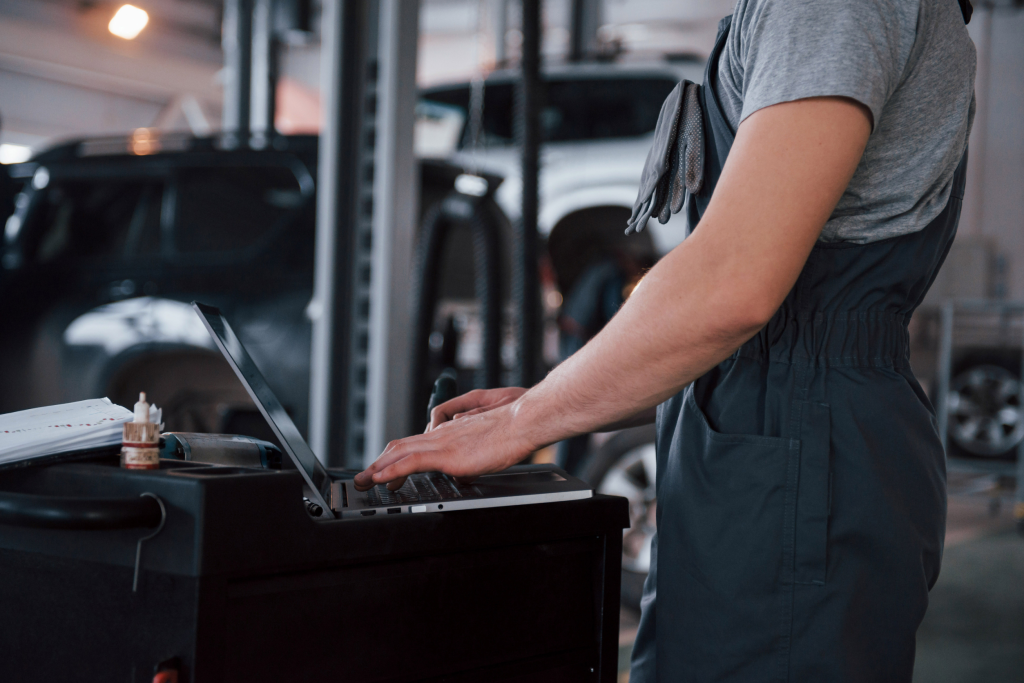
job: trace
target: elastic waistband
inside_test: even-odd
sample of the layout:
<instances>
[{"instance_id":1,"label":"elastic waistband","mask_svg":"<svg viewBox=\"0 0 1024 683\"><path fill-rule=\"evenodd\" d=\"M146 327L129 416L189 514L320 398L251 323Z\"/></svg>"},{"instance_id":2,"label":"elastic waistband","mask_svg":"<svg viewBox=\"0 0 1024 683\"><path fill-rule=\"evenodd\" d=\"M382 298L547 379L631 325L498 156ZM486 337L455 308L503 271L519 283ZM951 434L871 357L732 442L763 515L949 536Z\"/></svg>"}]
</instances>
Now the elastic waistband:
<instances>
[{"instance_id":1,"label":"elastic waistband","mask_svg":"<svg viewBox=\"0 0 1024 683\"><path fill-rule=\"evenodd\" d=\"M742 357L767 362L778 362L825 367L880 367L901 368L909 363L909 337L908 330L909 314L869 311L842 312L802 312L786 316L779 314L765 327L733 354L733 358Z\"/></svg>"}]
</instances>

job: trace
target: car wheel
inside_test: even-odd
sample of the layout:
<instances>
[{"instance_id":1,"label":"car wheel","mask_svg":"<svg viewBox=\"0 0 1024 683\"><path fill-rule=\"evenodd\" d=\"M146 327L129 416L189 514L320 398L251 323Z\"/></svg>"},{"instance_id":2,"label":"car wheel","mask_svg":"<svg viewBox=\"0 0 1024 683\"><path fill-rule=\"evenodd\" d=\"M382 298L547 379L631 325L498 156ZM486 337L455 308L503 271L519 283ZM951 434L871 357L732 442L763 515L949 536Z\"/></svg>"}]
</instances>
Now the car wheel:
<instances>
[{"instance_id":1,"label":"car wheel","mask_svg":"<svg viewBox=\"0 0 1024 683\"><path fill-rule=\"evenodd\" d=\"M113 402L131 408L141 391L145 391L150 402L161 408L166 431L218 433L223 417L233 411L255 407L247 393L224 359L211 353L171 353L144 356L124 367L108 385L107 394Z\"/></svg>"},{"instance_id":2,"label":"car wheel","mask_svg":"<svg viewBox=\"0 0 1024 683\"><path fill-rule=\"evenodd\" d=\"M948 440L951 454L977 458L1013 458L1019 445L1024 438L1024 412L1022 402L1024 390L1018 372L991 361L989 362L962 364L952 378L946 407L948 419Z\"/></svg>"},{"instance_id":3,"label":"car wheel","mask_svg":"<svg viewBox=\"0 0 1024 683\"><path fill-rule=\"evenodd\" d=\"M652 425L620 431L598 449L590 459L582 477L591 484L598 493L622 496L629 501L630 526L623 534L621 600L626 607L639 609L644 583L650 568L652 543L656 530L656 466L655 429Z\"/></svg>"}]
</instances>

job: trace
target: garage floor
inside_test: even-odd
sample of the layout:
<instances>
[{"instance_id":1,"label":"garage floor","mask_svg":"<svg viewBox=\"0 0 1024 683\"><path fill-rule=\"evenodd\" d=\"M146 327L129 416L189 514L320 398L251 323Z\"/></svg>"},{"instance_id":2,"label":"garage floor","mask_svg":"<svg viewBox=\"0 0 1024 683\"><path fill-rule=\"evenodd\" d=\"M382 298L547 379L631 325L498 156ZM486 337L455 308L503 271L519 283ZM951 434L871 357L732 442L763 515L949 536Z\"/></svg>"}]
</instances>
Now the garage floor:
<instances>
[{"instance_id":1,"label":"garage floor","mask_svg":"<svg viewBox=\"0 0 1024 683\"><path fill-rule=\"evenodd\" d=\"M1012 516L1012 490L999 487L997 478L951 465L949 476L949 504L946 544L941 575L931 594L929 610L919 631L914 683L1024 683L1024 539L1016 533ZM620 630L620 683L628 682L628 664L639 615L623 609Z\"/></svg>"}]
</instances>

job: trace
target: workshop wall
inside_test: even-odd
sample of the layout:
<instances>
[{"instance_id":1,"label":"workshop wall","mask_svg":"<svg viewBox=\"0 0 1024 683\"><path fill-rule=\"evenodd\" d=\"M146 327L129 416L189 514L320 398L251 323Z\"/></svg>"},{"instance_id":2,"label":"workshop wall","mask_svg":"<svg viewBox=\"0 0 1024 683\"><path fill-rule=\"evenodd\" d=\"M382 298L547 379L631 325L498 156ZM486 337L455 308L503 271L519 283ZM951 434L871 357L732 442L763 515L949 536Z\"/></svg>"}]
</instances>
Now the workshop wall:
<instances>
[{"instance_id":1,"label":"workshop wall","mask_svg":"<svg viewBox=\"0 0 1024 683\"><path fill-rule=\"evenodd\" d=\"M978 49L979 69L976 82L977 112L970 143L969 173L961 224L961 237L988 238L994 251L992 268L1006 271L993 273L994 285L992 294L1014 300L1024 300L1024 183L1020 182L1024 174L1024 39L1024 11L1003 7L976 10L968 30Z\"/></svg>"}]
</instances>

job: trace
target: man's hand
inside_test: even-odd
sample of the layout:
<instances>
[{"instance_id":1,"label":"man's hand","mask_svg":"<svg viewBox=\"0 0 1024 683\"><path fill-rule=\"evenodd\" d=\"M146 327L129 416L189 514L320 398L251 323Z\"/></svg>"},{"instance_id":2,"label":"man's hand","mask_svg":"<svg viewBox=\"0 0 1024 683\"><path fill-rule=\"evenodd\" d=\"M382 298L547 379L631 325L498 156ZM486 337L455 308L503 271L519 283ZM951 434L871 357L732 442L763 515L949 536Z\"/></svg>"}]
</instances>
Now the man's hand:
<instances>
[{"instance_id":1,"label":"man's hand","mask_svg":"<svg viewBox=\"0 0 1024 683\"><path fill-rule=\"evenodd\" d=\"M426 431L430 431L451 420L461 418L486 412L513 402L526 392L525 388L515 387L494 389L474 390L450 400L434 408L431 414L431 419Z\"/></svg>"},{"instance_id":2,"label":"man's hand","mask_svg":"<svg viewBox=\"0 0 1024 683\"><path fill-rule=\"evenodd\" d=\"M377 484L389 482L388 488L392 490L399 488L409 474L428 471L440 471L463 480L471 480L481 475L502 470L523 460L539 447L531 439L530 430L517 425L514 401L508 401L499 406L478 406L469 410L474 414L462 417L444 422L422 434L391 442L380 457L366 470L355 477L354 484L358 490L366 490ZM459 397L435 409L435 414L440 409L465 397ZM472 405L472 398L462 405ZM472 392L482 394L490 392Z\"/></svg>"},{"instance_id":3,"label":"man's hand","mask_svg":"<svg viewBox=\"0 0 1024 683\"><path fill-rule=\"evenodd\" d=\"M468 417L480 415L512 403L526 392L525 388L511 387L485 390L474 390L450 400L434 408L431 414L431 420L425 431L425 435L441 427L451 427L451 420L462 420ZM369 490L376 482L372 480L373 475L395 462L404 458L410 452L404 449L404 444L409 439L390 443L385 451L370 468L356 476L354 483L357 490ZM460 473L449 471L442 467L435 468L467 480L488 472L482 470L477 473L472 467ZM387 481L389 490L397 490L405 483L406 475L403 474L394 479L381 479ZM461 433L454 433L451 438L457 439ZM517 462L527 456L523 455L511 463ZM471 428L480 428L475 423Z\"/></svg>"}]
</instances>

